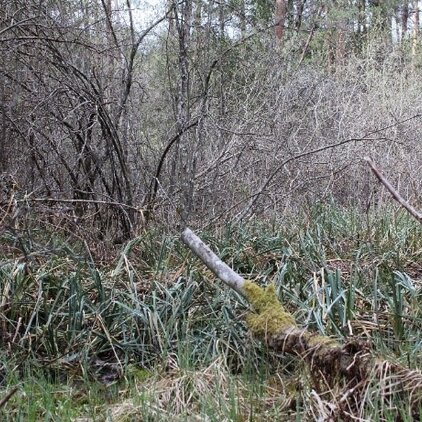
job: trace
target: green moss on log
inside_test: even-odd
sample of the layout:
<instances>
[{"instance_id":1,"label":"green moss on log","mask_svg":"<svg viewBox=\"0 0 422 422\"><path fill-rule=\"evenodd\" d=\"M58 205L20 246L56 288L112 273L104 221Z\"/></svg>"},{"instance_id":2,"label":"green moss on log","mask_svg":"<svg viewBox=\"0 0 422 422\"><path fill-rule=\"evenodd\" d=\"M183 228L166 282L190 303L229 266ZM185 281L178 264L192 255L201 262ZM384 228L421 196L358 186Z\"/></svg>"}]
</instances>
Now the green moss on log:
<instances>
[{"instance_id":1,"label":"green moss on log","mask_svg":"<svg viewBox=\"0 0 422 422\"><path fill-rule=\"evenodd\" d=\"M252 282L246 281L243 287L246 297L256 313L249 314L246 319L248 325L253 334L260 336L271 336L281 332L285 332L292 329L297 328L294 318L290 313L284 310L276 295L274 285L271 285L264 289Z\"/></svg>"},{"instance_id":2,"label":"green moss on log","mask_svg":"<svg viewBox=\"0 0 422 422\"><path fill-rule=\"evenodd\" d=\"M322 348L328 350L340 347L340 345L337 340L327 336L317 335L309 335L308 333L307 340L309 348L316 347Z\"/></svg>"}]
</instances>

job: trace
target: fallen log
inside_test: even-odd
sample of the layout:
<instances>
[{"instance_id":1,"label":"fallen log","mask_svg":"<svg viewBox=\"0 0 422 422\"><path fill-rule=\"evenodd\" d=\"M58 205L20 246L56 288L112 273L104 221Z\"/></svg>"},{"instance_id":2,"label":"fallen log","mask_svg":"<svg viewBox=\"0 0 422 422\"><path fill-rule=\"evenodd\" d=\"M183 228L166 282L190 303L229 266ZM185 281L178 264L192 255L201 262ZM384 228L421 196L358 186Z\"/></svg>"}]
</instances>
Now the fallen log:
<instances>
[{"instance_id":1,"label":"fallen log","mask_svg":"<svg viewBox=\"0 0 422 422\"><path fill-rule=\"evenodd\" d=\"M275 351L294 355L305 361L309 368L313 388L318 392L329 391L338 391L338 414L350 415L365 395L370 383L376 380L386 388L394 385L395 392L407 393L412 406L408 409L418 409L421 401L422 375L420 371L412 370L379 358L372 352L368 342L353 339L343 343L334 338L317 334L299 326L292 314L286 311L278 299L273 285L263 288L254 283L243 278L229 267L197 236L187 227L182 234L182 240L205 265L228 286L236 291L250 303L252 311L246 318L247 325L254 335L261 339Z\"/></svg>"}]
</instances>

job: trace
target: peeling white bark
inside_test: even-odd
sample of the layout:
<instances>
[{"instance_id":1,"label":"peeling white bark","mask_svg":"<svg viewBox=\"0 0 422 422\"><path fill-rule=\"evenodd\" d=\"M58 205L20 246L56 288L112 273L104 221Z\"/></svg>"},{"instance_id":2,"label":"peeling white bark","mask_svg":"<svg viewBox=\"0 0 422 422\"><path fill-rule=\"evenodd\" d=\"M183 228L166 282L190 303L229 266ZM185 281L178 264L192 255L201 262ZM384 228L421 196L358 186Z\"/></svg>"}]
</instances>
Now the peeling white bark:
<instances>
[{"instance_id":1,"label":"peeling white bark","mask_svg":"<svg viewBox=\"0 0 422 422\"><path fill-rule=\"evenodd\" d=\"M243 288L245 281L242 277L233 270L226 264L197 236L188 228L186 228L181 235L182 240L191 250L197 257L201 259L206 266L219 278L227 285L243 296L246 296Z\"/></svg>"}]
</instances>

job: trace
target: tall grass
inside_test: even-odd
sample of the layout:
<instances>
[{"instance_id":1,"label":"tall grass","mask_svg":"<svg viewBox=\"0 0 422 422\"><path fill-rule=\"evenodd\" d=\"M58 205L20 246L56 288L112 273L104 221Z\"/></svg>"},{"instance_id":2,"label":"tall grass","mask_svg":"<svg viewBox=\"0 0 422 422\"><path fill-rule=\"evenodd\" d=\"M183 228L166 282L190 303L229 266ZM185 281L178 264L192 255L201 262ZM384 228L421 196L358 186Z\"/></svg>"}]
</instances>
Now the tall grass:
<instances>
[{"instance_id":1,"label":"tall grass","mask_svg":"<svg viewBox=\"0 0 422 422\"><path fill-rule=\"evenodd\" d=\"M16 233L6 232L2 238L3 250L0 265L0 397L17 384L19 390L0 411L4 420L71 420L86 414L103 421L107 415L114 420L166 420L170 417L182 420L268 420L282 418L309 418L329 414L330 398L317 396L310 388L305 367L292 357L275 356L249 334L243 318L249 307L236 293L229 291L184 248L177 237L150 231L124 245L113 262L98 265L93 253L83 242L66 239L57 234L23 231L16 240ZM422 228L401 211L386 209L365 214L330 203L318 205L278 225L259 222L227 227L216 235L212 233L201 234L219 255L245 277L262 284L274 283L280 300L295 316L299 324L338 338L356 337L371 342L377 353L411 368L420 368L422 353L421 330ZM409 413L406 398L397 396L391 404L375 400L377 388L375 381L359 416L371 420L388 420L388 414Z\"/></svg>"}]
</instances>

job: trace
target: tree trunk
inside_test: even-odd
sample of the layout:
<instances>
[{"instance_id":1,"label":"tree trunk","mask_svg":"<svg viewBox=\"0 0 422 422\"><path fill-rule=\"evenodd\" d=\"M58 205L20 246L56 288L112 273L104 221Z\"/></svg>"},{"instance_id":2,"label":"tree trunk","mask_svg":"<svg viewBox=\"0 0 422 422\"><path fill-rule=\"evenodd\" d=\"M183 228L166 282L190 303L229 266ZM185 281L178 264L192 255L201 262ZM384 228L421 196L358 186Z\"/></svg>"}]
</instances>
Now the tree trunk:
<instances>
[{"instance_id":1,"label":"tree trunk","mask_svg":"<svg viewBox=\"0 0 422 422\"><path fill-rule=\"evenodd\" d=\"M284 0L276 0L275 7L275 35L277 40L281 41L284 35L284 30L286 10L286 1Z\"/></svg>"},{"instance_id":2,"label":"tree trunk","mask_svg":"<svg viewBox=\"0 0 422 422\"><path fill-rule=\"evenodd\" d=\"M419 1L417 0L413 0L413 26L412 47L412 56L415 57L418 51L419 39L419 28L420 24L419 9Z\"/></svg>"}]
</instances>

